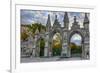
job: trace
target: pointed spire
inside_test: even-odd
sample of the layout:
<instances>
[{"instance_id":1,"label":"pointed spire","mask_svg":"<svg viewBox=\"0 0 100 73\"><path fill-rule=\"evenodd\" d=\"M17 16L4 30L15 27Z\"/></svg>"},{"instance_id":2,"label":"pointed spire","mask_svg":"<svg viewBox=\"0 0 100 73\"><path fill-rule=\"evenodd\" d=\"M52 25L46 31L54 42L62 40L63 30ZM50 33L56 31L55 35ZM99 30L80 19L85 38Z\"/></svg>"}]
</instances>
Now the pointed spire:
<instances>
[{"instance_id":1,"label":"pointed spire","mask_svg":"<svg viewBox=\"0 0 100 73\"><path fill-rule=\"evenodd\" d=\"M68 14L69 13L65 12L63 21L64 23L64 28L65 26L68 30L69 24L69 19Z\"/></svg>"},{"instance_id":2,"label":"pointed spire","mask_svg":"<svg viewBox=\"0 0 100 73\"><path fill-rule=\"evenodd\" d=\"M57 15L55 15L55 20L53 26L56 27L60 27L60 24L57 18Z\"/></svg>"},{"instance_id":3,"label":"pointed spire","mask_svg":"<svg viewBox=\"0 0 100 73\"><path fill-rule=\"evenodd\" d=\"M86 12L85 15L83 25L85 30L89 31L89 20Z\"/></svg>"},{"instance_id":4,"label":"pointed spire","mask_svg":"<svg viewBox=\"0 0 100 73\"><path fill-rule=\"evenodd\" d=\"M55 15L55 19L54 24L55 26L58 21L57 16L57 15Z\"/></svg>"},{"instance_id":5,"label":"pointed spire","mask_svg":"<svg viewBox=\"0 0 100 73\"><path fill-rule=\"evenodd\" d=\"M86 12L85 15L83 24L89 24L89 20Z\"/></svg>"},{"instance_id":6,"label":"pointed spire","mask_svg":"<svg viewBox=\"0 0 100 73\"><path fill-rule=\"evenodd\" d=\"M79 23L78 25L77 17L75 15L73 19L74 20L72 24L73 24L71 28L72 29L79 29L80 27Z\"/></svg>"},{"instance_id":7,"label":"pointed spire","mask_svg":"<svg viewBox=\"0 0 100 73\"><path fill-rule=\"evenodd\" d=\"M50 15L49 13L48 16L46 27L47 29L46 28L47 32L51 27Z\"/></svg>"},{"instance_id":8,"label":"pointed spire","mask_svg":"<svg viewBox=\"0 0 100 73\"><path fill-rule=\"evenodd\" d=\"M68 14L66 11L64 15L64 21L63 19L64 23L69 23L69 19Z\"/></svg>"},{"instance_id":9,"label":"pointed spire","mask_svg":"<svg viewBox=\"0 0 100 73\"><path fill-rule=\"evenodd\" d=\"M77 18L78 17L74 16L74 20L73 25L78 25Z\"/></svg>"},{"instance_id":10,"label":"pointed spire","mask_svg":"<svg viewBox=\"0 0 100 73\"><path fill-rule=\"evenodd\" d=\"M48 16L46 27L47 25L47 27L51 27L50 15L49 13Z\"/></svg>"},{"instance_id":11,"label":"pointed spire","mask_svg":"<svg viewBox=\"0 0 100 73\"><path fill-rule=\"evenodd\" d=\"M74 16L74 23L76 23L76 16Z\"/></svg>"},{"instance_id":12,"label":"pointed spire","mask_svg":"<svg viewBox=\"0 0 100 73\"><path fill-rule=\"evenodd\" d=\"M38 27L35 32L35 34L39 34L39 32Z\"/></svg>"}]
</instances>

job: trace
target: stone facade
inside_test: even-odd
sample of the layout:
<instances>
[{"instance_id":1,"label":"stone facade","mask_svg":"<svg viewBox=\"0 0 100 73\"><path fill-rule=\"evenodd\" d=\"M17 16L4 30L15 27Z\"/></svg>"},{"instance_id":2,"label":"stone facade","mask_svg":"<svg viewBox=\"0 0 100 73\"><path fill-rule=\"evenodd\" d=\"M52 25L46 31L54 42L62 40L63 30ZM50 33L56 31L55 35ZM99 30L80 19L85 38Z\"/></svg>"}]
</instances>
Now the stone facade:
<instances>
[{"instance_id":1,"label":"stone facade","mask_svg":"<svg viewBox=\"0 0 100 73\"><path fill-rule=\"evenodd\" d=\"M81 56L82 55L81 57L85 59L89 58L89 36L90 38L89 31L89 20L87 14L88 13L85 13L84 18L83 25L84 27L82 28L81 29L79 24L76 16L75 15L73 19L74 21L72 24L71 29L69 29L69 19L68 14L69 13L65 12L63 21L64 27L61 27L61 25L58 20L57 17L57 15L55 15L55 20L53 26L51 26L50 15L48 15L48 17L46 27L46 32L43 32L39 33L38 29L36 30L35 35L33 41L34 39L33 47L30 47L33 49L32 56L35 57L39 57L39 54L40 50L38 41L42 38L45 40L44 56L45 57L50 57L54 56L52 54L52 41L54 34L58 32L59 34L60 32L61 38L62 47L61 49L61 53L60 57L71 57L71 51L70 46L69 48L71 37L74 36L72 35L76 33L79 34L82 38L82 52ZM32 38L31 35L30 38Z\"/></svg>"}]
</instances>

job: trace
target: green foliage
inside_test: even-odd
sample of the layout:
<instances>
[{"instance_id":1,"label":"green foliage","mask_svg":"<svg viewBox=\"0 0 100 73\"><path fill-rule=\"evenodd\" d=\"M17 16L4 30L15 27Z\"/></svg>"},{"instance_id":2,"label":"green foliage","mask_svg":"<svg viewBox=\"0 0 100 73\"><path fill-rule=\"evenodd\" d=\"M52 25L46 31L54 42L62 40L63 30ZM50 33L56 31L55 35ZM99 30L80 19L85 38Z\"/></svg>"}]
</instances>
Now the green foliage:
<instances>
[{"instance_id":1,"label":"green foliage","mask_svg":"<svg viewBox=\"0 0 100 73\"><path fill-rule=\"evenodd\" d=\"M35 33L36 29L40 30L39 31L40 33L41 29L47 30L46 29L46 28L43 24L39 23L35 23L33 24L32 24L31 28L33 33Z\"/></svg>"},{"instance_id":2,"label":"green foliage","mask_svg":"<svg viewBox=\"0 0 100 73\"><path fill-rule=\"evenodd\" d=\"M25 25L26 28L28 28L28 30L21 33L21 40L26 40L29 35L29 34L26 33L31 32L32 32L33 37L36 30L37 29L38 29L40 33L41 29L44 29L46 32L46 28L43 24L39 23L35 23L31 25Z\"/></svg>"},{"instance_id":3,"label":"green foliage","mask_svg":"<svg viewBox=\"0 0 100 73\"><path fill-rule=\"evenodd\" d=\"M23 32L21 32L21 38L23 41L27 40L28 36L27 32L25 31Z\"/></svg>"},{"instance_id":4,"label":"green foliage","mask_svg":"<svg viewBox=\"0 0 100 73\"><path fill-rule=\"evenodd\" d=\"M71 52L72 54L77 53L82 53L82 47L75 44L76 43L72 43L70 44Z\"/></svg>"},{"instance_id":5,"label":"green foliage","mask_svg":"<svg viewBox=\"0 0 100 73\"><path fill-rule=\"evenodd\" d=\"M53 50L53 56L59 56L61 53L61 48L55 48L51 49Z\"/></svg>"},{"instance_id":6,"label":"green foliage","mask_svg":"<svg viewBox=\"0 0 100 73\"><path fill-rule=\"evenodd\" d=\"M56 40L55 44L54 42L52 48L53 52L53 56L59 56L61 52L61 43L58 43Z\"/></svg>"}]
</instances>

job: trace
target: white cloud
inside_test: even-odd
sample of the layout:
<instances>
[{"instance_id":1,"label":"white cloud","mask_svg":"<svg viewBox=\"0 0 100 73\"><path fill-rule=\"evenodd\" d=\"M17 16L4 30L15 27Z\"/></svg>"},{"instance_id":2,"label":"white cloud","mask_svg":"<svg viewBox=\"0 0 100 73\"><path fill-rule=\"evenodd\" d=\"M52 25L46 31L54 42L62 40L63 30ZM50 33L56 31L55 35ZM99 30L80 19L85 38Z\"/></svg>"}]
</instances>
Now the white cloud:
<instances>
[{"instance_id":1,"label":"white cloud","mask_svg":"<svg viewBox=\"0 0 100 73\"><path fill-rule=\"evenodd\" d=\"M71 41L76 40L82 40L82 38L79 34L75 34L71 37Z\"/></svg>"}]
</instances>

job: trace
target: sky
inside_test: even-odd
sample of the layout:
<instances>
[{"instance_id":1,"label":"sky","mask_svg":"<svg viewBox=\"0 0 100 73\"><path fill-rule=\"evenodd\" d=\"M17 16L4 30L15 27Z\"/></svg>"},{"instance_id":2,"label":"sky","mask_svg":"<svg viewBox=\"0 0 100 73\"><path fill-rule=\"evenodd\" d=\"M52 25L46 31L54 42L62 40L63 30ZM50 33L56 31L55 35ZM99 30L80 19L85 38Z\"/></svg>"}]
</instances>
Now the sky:
<instances>
[{"instance_id":1,"label":"sky","mask_svg":"<svg viewBox=\"0 0 100 73\"><path fill-rule=\"evenodd\" d=\"M72 42L78 45L81 45L82 39L82 38L79 34L75 33L71 38L70 42Z\"/></svg>"},{"instance_id":2,"label":"sky","mask_svg":"<svg viewBox=\"0 0 100 73\"><path fill-rule=\"evenodd\" d=\"M63 24L64 12L48 11L43 11L45 10L38 11L40 10L36 11L38 10L26 10L22 9L20 12L21 22L21 24L26 24L39 23L43 23L41 24L46 25L48 16L48 14L50 14L51 24L52 26L53 24L55 19L55 15L57 15L58 20L63 28ZM76 16L78 22L81 27L82 27L84 18L84 13L82 12L68 12L69 21L70 23L69 22L69 27L72 26L74 16ZM88 16L89 18L89 13Z\"/></svg>"}]
</instances>

